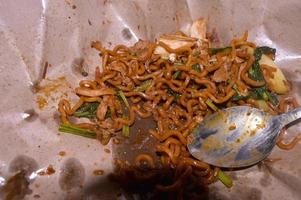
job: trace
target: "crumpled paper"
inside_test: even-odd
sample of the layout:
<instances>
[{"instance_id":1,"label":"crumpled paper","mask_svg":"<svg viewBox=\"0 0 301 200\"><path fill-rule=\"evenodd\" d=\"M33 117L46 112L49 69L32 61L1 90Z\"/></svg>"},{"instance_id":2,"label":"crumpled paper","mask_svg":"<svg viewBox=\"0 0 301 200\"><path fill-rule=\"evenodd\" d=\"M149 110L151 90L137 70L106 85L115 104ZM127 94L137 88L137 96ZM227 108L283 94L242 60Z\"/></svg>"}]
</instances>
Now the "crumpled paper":
<instances>
[{"instance_id":1,"label":"crumpled paper","mask_svg":"<svg viewBox=\"0 0 301 200\"><path fill-rule=\"evenodd\" d=\"M249 31L250 40L260 45L267 45L277 49L276 61L293 85L293 93L300 102L301 94L300 84L301 76L301 11L301 3L296 0L281 1L277 0L248 0L244 1L224 0L164 0L147 0L143 1L135 0L50 0L24 0L7 1L1 0L0 5L0 87L1 100L0 113L1 118L0 123L1 136L0 143L0 200L9 197L20 199L116 199L116 195L123 192L117 186L109 182L106 177L112 170L112 144L104 147L96 141L58 132L57 103L60 98L77 99L72 90L80 79L93 77L94 69L100 62L99 55L89 47L92 40L100 40L107 47L112 47L117 44L131 45L140 38L152 40L163 33L172 33L178 30L187 31L192 21L203 16L208 22L209 31L215 28L225 45L234 36L240 36L245 30ZM270 158L283 158L273 164L265 163L241 171L229 172L235 182L232 189L227 189L220 183L213 184L210 188L209 195L210 199L301 199L301 177L301 144L289 152L275 148ZM300 125L289 129L287 137L291 137L300 131ZM17 192L16 188L23 188Z\"/></svg>"}]
</instances>

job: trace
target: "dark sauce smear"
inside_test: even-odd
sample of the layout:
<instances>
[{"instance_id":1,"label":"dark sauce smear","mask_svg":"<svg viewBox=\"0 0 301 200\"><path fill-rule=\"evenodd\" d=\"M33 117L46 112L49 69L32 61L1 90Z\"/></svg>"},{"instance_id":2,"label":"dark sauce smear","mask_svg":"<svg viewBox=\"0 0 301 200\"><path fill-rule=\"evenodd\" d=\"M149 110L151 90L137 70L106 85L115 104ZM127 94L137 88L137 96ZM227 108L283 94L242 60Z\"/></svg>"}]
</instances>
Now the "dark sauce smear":
<instances>
[{"instance_id":1,"label":"dark sauce smear","mask_svg":"<svg viewBox=\"0 0 301 200\"><path fill-rule=\"evenodd\" d=\"M132 200L135 196L139 196L139 199L147 200L176 199L181 196L185 199L208 199L208 187L196 184L190 184L200 181L198 180L192 180L192 176L182 181L182 184L190 185L184 192L188 195L182 194L180 195L173 191L172 190L163 192L158 190L157 185L170 185L174 183L173 177L178 173L176 169L169 167L167 168L162 166L158 156L155 151L155 147L158 143L157 139L153 138L147 131L155 127L155 122L150 118L146 119L138 119L130 129L130 137L128 138L120 137L121 144L113 144L113 157L115 161L114 166L114 173L108 176L109 180L120 185L122 189L122 195L127 197ZM134 165L135 157L140 154L147 154L154 157L155 167L148 166L148 163L141 162L139 166ZM196 195L192 198L190 194L192 192ZM182 187L181 184L175 187Z\"/></svg>"},{"instance_id":2,"label":"dark sauce smear","mask_svg":"<svg viewBox=\"0 0 301 200\"><path fill-rule=\"evenodd\" d=\"M125 40L130 40L132 38L132 34L129 28L124 28L121 33L122 33L123 38L127 39Z\"/></svg>"},{"instance_id":3,"label":"dark sauce smear","mask_svg":"<svg viewBox=\"0 0 301 200\"><path fill-rule=\"evenodd\" d=\"M30 183L34 181L29 178L32 173L38 169L38 165L36 161L32 158L25 155L19 155L12 160L9 166L9 171L15 174L9 178L6 182L4 186L0 188L0 199L9 200L15 200L24 199L25 196L32 193L32 191L29 187Z\"/></svg>"},{"instance_id":4,"label":"dark sauce smear","mask_svg":"<svg viewBox=\"0 0 301 200\"><path fill-rule=\"evenodd\" d=\"M65 191L68 191L74 188L82 187L84 182L85 176L85 171L83 166L79 160L75 158L69 158L64 162L62 166L60 175L59 180L59 184L61 189Z\"/></svg>"},{"instance_id":5,"label":"dark sauce smear","mask_svg":"<svg viewBox=\"0 0 301 200\"><path fill-rule=\"evenodd\" d=\"M24 199L25 196L32 193L32 190L29 188L30 182L26 176L26 172L25 171L21 171L9 178L4 186L0 188L0 199L9 200L19 200Z\"/></svg>"},{"instance_id":6,"label":"dark sauce smear","mask_svg":"<svg viewBox=\"0 0 301 200\"><path fill-rule=\"evenodd\" d=\"M11 162L9 166L9 171L13 173L16 173L22 171L24 172L26 176L30 176L30 174L38 169L38 165L36 161L32 158L25 155L20 155L16 157L15 157Z\"/></svg>"},{"instance_id":7,"label":"dark sauce smear","mask_svg":"<svg viewBox=\"0 0 301 200\"><path fill-rule=\"evenodd\" d=\"M85 77L89 75L88 73L88 70L84 64L84 59L82 58L77 58L75 59L74 59L71 65L72 67L72 71L77 74L81 74L84 78Z\"/></svg>"}]
</instances>

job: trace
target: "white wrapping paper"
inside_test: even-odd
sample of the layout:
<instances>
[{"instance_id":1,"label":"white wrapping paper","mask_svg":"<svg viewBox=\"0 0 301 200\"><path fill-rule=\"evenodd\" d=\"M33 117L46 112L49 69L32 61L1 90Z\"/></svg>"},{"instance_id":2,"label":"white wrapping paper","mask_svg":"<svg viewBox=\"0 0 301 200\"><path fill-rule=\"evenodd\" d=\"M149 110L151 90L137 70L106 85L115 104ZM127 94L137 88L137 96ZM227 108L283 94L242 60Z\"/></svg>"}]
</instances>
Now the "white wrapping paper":
<instances>
[{"instance_id":1,"label":"white wrapping paper","mask_svg":"<svg viewBox=\"0 0 301 200\"><path fill-rule=\"evenodd\" d=\"M63 97L73 100L77 98L71 91L83 77L80 68L88 73L88 78L93 76L95 67L101 62L96 52L90 48L90 41L99 40L107 47L112 47L117 44L131 45L140 38L152 40L162 33L170 33L180 30L187 30L191 22L200 17L207 19L209 30L215 28L225 45L233 36L239 36L244 30L249 30L250 40L254 40L257 44L270 46L277 49L276 61L282 68L284 73L293 84L293 93L299 100L301 96L300 82L301 78L301 3L297 0L247 0L243 1L227 0L103 0L0 0L0 118L0 199L4 199L12 195L13 199L116 199L116 194L120 192L119 188L108 181L106 177L112 170L112 150L108 154L111 144L103 148L97 141L58 132L57 107L58 100ZM245 170L230 173L235 182L232 189L227 189L220 183L213 184L210 188L209 195L211 199L301 199L301 144L289 152L275 149L270 157L275 158L281 157L283 159L273 164L262 164ZM22 187L10 178L18 172L24 171L19 181ZM295 135L301 129L299 125L289 129L288 137ZM55 172L51 174L41 175L51 165ZM46 61L48 65L46 79L42 80ZM95 175L95 170L103 170L105 175ZM22 188L15 193L16 188Z\"/></svg>"}]
</instances>

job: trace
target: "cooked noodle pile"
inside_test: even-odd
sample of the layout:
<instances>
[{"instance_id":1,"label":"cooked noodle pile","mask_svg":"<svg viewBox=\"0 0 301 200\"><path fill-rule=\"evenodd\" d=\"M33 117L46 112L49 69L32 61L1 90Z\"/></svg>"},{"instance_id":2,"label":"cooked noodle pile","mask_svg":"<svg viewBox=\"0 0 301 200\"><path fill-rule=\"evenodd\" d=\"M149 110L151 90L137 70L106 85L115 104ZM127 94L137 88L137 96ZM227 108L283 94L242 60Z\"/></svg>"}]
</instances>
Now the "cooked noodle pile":
<instances>
[{"instance_id":1,"label":"cooked noodle pile","mask_svg":"<svg viewBox=\"0 0 301 200\"><path fill-rule=\"evenodd\" d=\"M102 61L102 68L96 67L95 80L81 80L75 91L80 99L72 108L68 100L60 100L59 109L62 124L67 124L96 133L97 137L103 144L107 144L114 135L121 133L124 128L132 126L137 118L152 118L156 123L156 129L149 130L149 134L159 141L155 148L160 160L160 166L174 169L172 180L170 185L156 184L156 190L166 192L173 191L183 192L184 183L192 180L200 185L207 185L217 180L218 168L193 158L189 153L186 146L187 142L186 138L199 123L208 115L221 108L239 105L248 105L262 109L273 114L280 114L298 106L295 99L291 97L282 97L278 104L276 93L270 83L278 69L259 62L259 69L253 68L257 58L254 52L257 48L255 44L247 41L247 32L241 38L232 40L229 46L224 48L212 48L209 40L189 37L182 33L178 33L174 35L162 35L166 39L186 42L181 47L174 48L160 40L155 43L141 40L132 47L127 47L123 45L118 45L112 50L105 49L100 42L92 42L92 47L99 51ZM88 123L71 124L70 118L81 106L97 102L95 117ZM148 169L156 169L156 160L149 154L139 154L134 161L133 166L142 168L146 165ZM277 142L278 147L284 149L292 149L301 138L297 136L288 144L283 142L284 129ZM258 70L264 77L256 79L251 71ZM148 179L151 174L144 173L140 178ZM266 57L273 60L273 55L266 53ZM288 81L283 81L284 87L289 87ZM119 162L119 167L125 167L124 163Z\"/></svg>"}]
</instances>

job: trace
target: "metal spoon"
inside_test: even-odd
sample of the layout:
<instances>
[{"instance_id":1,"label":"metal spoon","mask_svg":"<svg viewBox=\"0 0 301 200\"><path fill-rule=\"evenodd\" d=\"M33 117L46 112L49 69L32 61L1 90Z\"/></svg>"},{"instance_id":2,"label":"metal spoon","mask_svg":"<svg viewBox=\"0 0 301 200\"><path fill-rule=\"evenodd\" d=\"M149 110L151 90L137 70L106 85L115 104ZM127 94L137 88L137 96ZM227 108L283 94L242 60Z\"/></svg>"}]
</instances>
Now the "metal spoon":
<instances>
[{"instance_id":1,"label":"metal spoon","mask_svg":"<svg viewBox=\"0 0 301 200\"><path fill-rule=\"evenodd\" d=\"M205 118L202 123L198 125L188 137L188 148L191 154L196 158L212 165L220 167L235 168L250 166L266 158L271 153L281 129L288 124L301 118L301 107L286 113L276 116L271 115L258 109L246 106L237 106L221 110Z\"/></svg>"}]
</instances>

